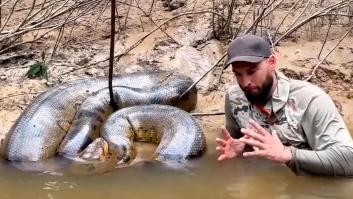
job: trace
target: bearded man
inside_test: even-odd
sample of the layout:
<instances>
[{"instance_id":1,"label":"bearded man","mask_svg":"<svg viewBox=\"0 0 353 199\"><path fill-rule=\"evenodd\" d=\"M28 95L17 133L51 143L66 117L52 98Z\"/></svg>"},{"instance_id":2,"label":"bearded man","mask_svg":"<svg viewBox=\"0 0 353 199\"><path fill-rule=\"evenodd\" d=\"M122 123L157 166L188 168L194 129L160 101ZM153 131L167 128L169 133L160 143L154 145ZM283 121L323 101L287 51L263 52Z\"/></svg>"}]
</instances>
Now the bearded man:
<instances>
[{"instance_id":1,"label":"bearded man","mask_svg":"<svg viewBox=\"0 0 353 199\"><path fill-rule=\"evenodd\" d=\"M343 120L331 98L320 88L308 82L290 79L277 71L277 61L275 56L272 52L269 43L260 37L248 34L235 39L228 48L228 61L226 66L231 65L237 84L230 87L225 97L225 115L226 121L225 128L222 128L222 137L215 139L218 145L216 150L220 151L219 161L240 156L247 157L258 157L268 159L279 164L287 165L297 175L306 174L353 176L353 143L352 138ZM249 147L253 150L243 150Z\"/></svg>"}]
</instances>

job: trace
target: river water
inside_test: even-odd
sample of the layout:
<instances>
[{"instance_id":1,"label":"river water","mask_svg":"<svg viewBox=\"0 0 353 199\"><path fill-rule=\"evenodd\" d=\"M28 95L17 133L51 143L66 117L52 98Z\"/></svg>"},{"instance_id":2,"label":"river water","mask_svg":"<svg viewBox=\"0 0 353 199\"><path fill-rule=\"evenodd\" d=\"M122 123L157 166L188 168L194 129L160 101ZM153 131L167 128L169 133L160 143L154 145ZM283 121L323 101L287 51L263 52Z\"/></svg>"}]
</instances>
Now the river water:
<instances>
[{"instance_id":1,"label":"river water","mask_svg":"<svg viewBox=\"0 0 353 199\"><path fill-rule=\"evenodd\" d=\"M6 162L1 162L0 169L0 199L56 199L60 198L89 199L101 198L108 199L115 199L119 198L126 199L147 199L200 198L204 199L257 198L276 198L280 199L301 198L305 199L322 198L352 198L353 192L353 179L347 178L340 178L309 176L295 176L287 167L274 164L265 160L240 158L221 162L216 161L218 155L215 149L214 136L208 136L208 152L199 159L189 161L187 164L173 165L167 165L149 160L155 147L151 144L139 143L137 147L139 155L131 166L127 167L107 170L95 166L82 164L73 164L65 165L63 160L61 165L47 163L44 168L39 168L39 171L23 171L26 165L20 164L13 165ZM22 170L16 169L20 167Z\"/></svg>"}]
</instances>

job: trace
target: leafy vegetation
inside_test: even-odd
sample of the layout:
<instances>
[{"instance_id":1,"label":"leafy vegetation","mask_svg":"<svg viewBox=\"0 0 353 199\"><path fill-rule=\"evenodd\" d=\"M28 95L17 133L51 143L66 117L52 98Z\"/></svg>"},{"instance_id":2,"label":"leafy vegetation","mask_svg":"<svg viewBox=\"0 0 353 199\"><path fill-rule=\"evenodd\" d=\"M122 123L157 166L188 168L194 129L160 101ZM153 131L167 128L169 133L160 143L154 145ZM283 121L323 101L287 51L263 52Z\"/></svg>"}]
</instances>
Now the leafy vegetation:
<instances>
[{"instance_id":1,"label":"leafy vegetation","mask_svg":"<svg viewBox=\"0 0 353 199\"><path fill-rule=\"evenodd\" d=\"M42 79L45 78L48 80L48 65L40 62L32 65L31 64L27 74L26 72L26 77L33 79L38 77Z\"/></svg>"}]
</instances>

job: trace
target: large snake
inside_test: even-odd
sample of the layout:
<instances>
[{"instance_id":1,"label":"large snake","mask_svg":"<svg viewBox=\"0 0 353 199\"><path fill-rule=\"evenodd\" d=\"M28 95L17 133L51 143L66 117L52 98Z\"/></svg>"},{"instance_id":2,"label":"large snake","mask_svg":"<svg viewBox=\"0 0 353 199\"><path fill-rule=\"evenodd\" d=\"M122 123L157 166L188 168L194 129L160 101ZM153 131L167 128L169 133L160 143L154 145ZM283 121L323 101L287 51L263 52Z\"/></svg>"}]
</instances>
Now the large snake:
<instances>
[{"instance_id":1,"label":"large snake","mask_svg":"<svg viewBox=\"0 0 353 199\"><path fill-rule=\"evenodd\" d=\"M38 96L24 111L6 136L4 144L2 145L1 152L6 159L13 161L36 161L54 156L57 152L59 147L59 153L63 154L74 155L78 153L90 142L95 138L99 136L98 130L104 121L112 111L109 105L109 96L106 87L107 87L105 78L97 78L95 79L89 79L72 81L52 88ZM193 83L190 78L174 72L138 72L136 73L124 74L115 76L113 80L114 90L114 97L118 103L118 107L123 107L142 104L152 104L159 103L173 105L189 110L196 105L196 89L192 90L180 100L179 96ZM193 142L203 144L200 148L205 149L204 142ZM200 128L196 125L186 127L189 128ZM155 116L160 114L156 108ZM198 139L205 139L201 135ZM77 110L81 105L81 109Z\"/></svg>"},{"instance_id":2,"label":"large snake","mask_svg":"<svg viewBox=\"0 0 353 199\"><path fill-rule=\"evenodd\" d=\"M198 124L197 121L186 112L175 107L164 105L155 105L135 106L123 109L116 112L109 118L103 128L102 137L108 142L111 151L116 152L115 155L118 162L126 162L134 156L133 151L134 153L132 141L134 140L154 142L159 144L154 154L154 159L162 161L183 161L192 157L201 155L201 153L205 150L206 142L204 135L201 128Z\"/></svg>"}]
</instances>

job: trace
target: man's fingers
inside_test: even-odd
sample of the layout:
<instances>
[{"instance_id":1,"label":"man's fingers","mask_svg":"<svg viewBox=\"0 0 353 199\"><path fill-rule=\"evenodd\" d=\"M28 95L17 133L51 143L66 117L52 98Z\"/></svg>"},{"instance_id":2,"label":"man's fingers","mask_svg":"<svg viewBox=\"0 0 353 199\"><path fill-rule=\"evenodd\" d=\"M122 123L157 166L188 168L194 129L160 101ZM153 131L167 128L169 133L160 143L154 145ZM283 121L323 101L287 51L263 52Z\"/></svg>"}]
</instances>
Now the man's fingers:
<instances>
[{"instance_id":1,"label":"man's fingers","mask_svg":"<svg viewBox=\"0 0 353 199\"><path fill-rule=\"evenodd\" d=\"M257 151L248 152L244 152L243 155L245 157L265 157L267 153L266 151L262 150L255 150Z\"/></svg>"},{"instance_id":2,"label":"man's fingers","mask_svg":"<svg viewBox=\"0 0 353 199\"><path fill-rule=\"evenodd\" d=\"M218 161L222 161L222 160L226 159L226 156L223 154L219 156Z\"/></svg>"},{"instance_id":3,"label":"man's fingers","mask_svg":"<svg viewBox=\"0 0 353 199\"><path fill-rule=\"evenodd\" d=\"M222 127L221 130L223 138L226 140L230 139L231 137L228 131L225 127Z\"/></svg>"},{"instance_id":4,"label":"man's fingers","mask_svg":"<svg viewBox=\"0 0 353 199\"><path fill-rule=\"evenodd\" d=\"M265 145L262 143L256 140L249 138L251 139L241 138L238 140L246 144L250 145L254 147L256 147L260 149L265 149Z\"/></svg>"},{"instance_id":5,"label":"man's fingers","mask_svg":"<svg viewBox=\"0 0 353 199\"><path fill-rule=\"evenodd\" d=\"M264 141L264 136L260 134L255 132L255 131L250 129L246 129L242 128L241 131L244 135L247 135L247 138L252 138L256 140L258 140L262 142Z\"/></svg>"},{"instance_id":6,"label":"man's fingers","mask_svg":"<svg viewBox=\"0 0 353 199\"><path fill-rule=\"evenodd\" d=\"M277 140L280 140L276 131L274 129L272 132L272 136Z\"/></svg>"},{"instance_id":7,"label":"man's fingers","mask_svg":"<svg viewBox=\"0 0 353 199\"><path fill-rule=\"evenodd\" d=\"M224 147L225 146L227 145L227 142L224 140L220 138L216 138L216 142L220 145Z\"/></svg>"},{"instance_id":8,"label":"man's fingers","mask_svg":"<svg viewBox=\"0 0 353 199\"><path fill-rule=\"evenodd\" d=\"M248 135L244 135L243 138L249 139L251 137Z\"/></svg>"},{"instance_id":9,"label":"man's fingers","mask_svg":"<svg viewBox=\"0 0 353 199\"><path fill-rule=\"evenodd\" d=\"M257 132L258 133L265 136L266 135L270 134L262 127L256 122L254 120L250 119L249 121L250 123Z\"/></svg>"},{"instance_id":10,"label":"man's fingers","mask_svg":"<svg viewBox=\"0 0 353 199\"><path fill-rule=\"evenodd\" d=\"M257 147L252 147L254 151L256 151L261 150Z\"/></svg>"},{"instance_id":11,"label":"man's fingers","mask_svg":"<svg viewBox=\"0 0 353 199\"><path fill-rule=\"evenodd\" d=\"M225 151L224 147L222 147L218 146L217 148L216 146L216 150L221 152L222 153L226 152Z\"/></svg>"}]
</instances>

